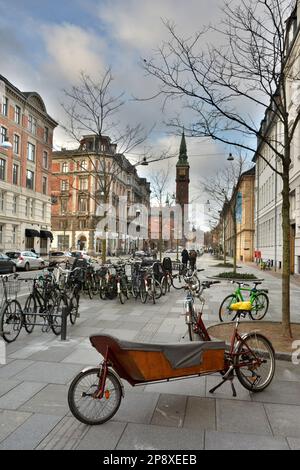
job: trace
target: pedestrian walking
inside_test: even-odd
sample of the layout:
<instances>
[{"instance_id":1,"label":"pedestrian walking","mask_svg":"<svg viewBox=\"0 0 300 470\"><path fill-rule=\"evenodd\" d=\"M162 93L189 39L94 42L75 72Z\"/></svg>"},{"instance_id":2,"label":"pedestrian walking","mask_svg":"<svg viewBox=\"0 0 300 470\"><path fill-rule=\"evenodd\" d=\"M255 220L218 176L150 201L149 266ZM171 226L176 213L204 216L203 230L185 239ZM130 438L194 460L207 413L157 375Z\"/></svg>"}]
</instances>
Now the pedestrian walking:
<instances>
[{"instance_id":1,"label":"pedestrian walking","mask_svg":"<svg viewBox=\"0 0 300 470\"><path fill-rule=\"evenodd\" d=\"M196 267L197 252L194 250L190 250L189 256L190 268L194 271Z\"/></svg>"},{"instance_id":2,"label":"pedestrian walking","mask_svg":"<svg viewBox=\"0 0 300 470\"><path fill-rule=\"evenodd\" d=\"M183 264L186 269L187 267L187 266L189 259L189 254L187 250L188 249L183 249L182 254L181 252L182 264Z\"/></svg>"}]
</instances>

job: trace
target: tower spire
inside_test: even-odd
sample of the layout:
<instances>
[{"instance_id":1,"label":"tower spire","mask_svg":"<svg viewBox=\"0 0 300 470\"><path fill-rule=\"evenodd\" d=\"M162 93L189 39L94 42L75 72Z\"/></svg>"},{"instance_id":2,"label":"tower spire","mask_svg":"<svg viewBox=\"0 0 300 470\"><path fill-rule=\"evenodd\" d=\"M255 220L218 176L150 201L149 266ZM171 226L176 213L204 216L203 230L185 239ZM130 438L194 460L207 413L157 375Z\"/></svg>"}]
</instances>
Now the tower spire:
<instances>
[{"instance_id":1,"label":"tower spire","mask_svg":"<svg viewBox=\"0 0 300 470\"><path fill-rule=\"evenodd\" d=\"M188 165L187 147L186 145L185 134L183 129L182 135L179 153L179 159L177 163L178 166L187 165Z\"/></svg>"}]
</instances>

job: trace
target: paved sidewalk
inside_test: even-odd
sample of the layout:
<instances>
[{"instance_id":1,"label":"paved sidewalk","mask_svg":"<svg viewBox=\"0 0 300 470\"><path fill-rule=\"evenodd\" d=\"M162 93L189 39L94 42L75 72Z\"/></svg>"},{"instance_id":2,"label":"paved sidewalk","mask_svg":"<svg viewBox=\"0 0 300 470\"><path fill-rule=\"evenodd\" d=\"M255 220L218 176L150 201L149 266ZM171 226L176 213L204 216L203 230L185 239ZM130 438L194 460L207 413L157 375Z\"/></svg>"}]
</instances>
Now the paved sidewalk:
<instances>
[{"instance_id":1,"label":"paved sidewalk","mask_svg":"<svg viewBox=\"0 0 300 470\"><path fill-rule=\"evenodd\" d=\"M111 334L124 339L151 342L168 342L187 341L185 324L182 315L183 292L173 290L169 295L160 299L155 306L130 300L123 306L116 301L82 300L78 323L68 331L68 341L62 342L51 334L42 334L38 329L31 335L21 334L17 341L7 346L7 364L0 367L0 449L163 449L300 449L300 366L278 361L275 379L267 390L259 394L251 394L236 382L238 397L232 398L230 386L226 385L212 397L207 391L220 380L218 376L196 378L170 383L162 383L133 388L125 383L125 397L112 421L100 426L88 427L75 420L69 412L67 401L68 386L75 374L85 366L97 365L99 356L89 343L88 335L101 332ZM232 290L232 285L225 282L208 290L206 294L207 301L204 318L206 323L217 322L219 302ZM279 280L267 273L263 273L270 293L270 307L269 318L280 319L280 305ZM197 263L206 268L205 275L213 275L218 271L211 256L205 255ZM299 303L300 289L293 286L293 320L300 321ZM241 271L250 271L255 268L245 266Z\"/></svg>"}]
</instances>

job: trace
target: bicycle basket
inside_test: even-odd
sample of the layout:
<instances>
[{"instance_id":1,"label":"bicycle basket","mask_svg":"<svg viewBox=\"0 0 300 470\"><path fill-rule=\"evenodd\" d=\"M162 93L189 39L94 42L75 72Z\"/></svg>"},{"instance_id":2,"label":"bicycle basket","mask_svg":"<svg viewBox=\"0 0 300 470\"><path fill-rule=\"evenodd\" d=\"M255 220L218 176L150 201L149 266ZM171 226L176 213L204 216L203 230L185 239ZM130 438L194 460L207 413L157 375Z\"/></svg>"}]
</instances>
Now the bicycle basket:
<instances>
[{"instance_id":1,"label":"bicycle basket","mask_svg":"<svg viewBox=\"0 0 300 470\"><path fill-rule=\"evenodd\" d=\"M7 294L8 297L16 297L19 292L20 292L21 288L21 281L17 279L8 279L6 280L5 281L5 287Z\"/></svg>"}]
</instances>

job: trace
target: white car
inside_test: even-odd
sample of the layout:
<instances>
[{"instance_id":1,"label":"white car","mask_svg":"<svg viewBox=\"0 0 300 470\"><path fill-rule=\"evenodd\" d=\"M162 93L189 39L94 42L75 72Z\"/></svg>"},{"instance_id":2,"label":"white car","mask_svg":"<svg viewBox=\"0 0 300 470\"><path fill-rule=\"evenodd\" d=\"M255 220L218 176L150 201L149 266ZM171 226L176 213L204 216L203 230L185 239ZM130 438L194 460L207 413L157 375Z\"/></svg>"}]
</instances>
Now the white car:
<instances>
[{"instance_id":1,"label":"white car","mask_svg":"<svg viewBox=\"0 0 300 470\"><path fill-rule=\"evenodd\" d=\"M17 269L25 269L23 270L28 271L31 269L39 269L43 268L47 265L46 261L37 254L30 251L7 251L6 254L16 265Z\"/></svg>"}]
</instances>

